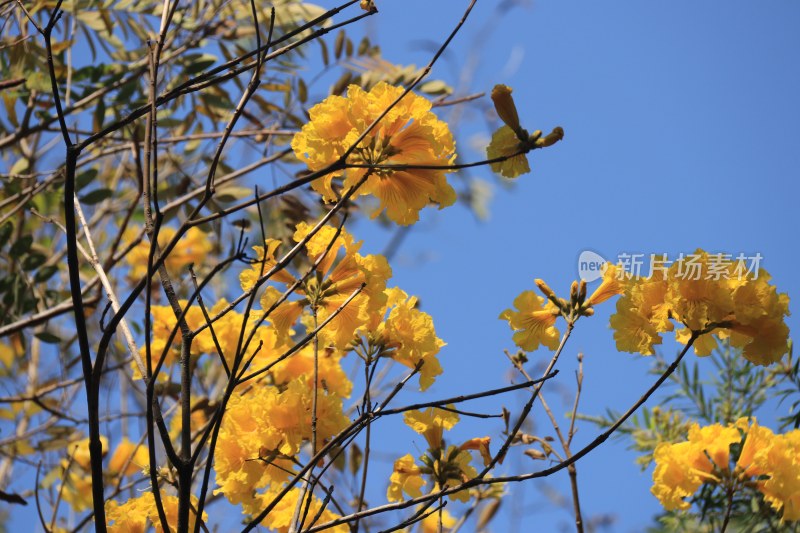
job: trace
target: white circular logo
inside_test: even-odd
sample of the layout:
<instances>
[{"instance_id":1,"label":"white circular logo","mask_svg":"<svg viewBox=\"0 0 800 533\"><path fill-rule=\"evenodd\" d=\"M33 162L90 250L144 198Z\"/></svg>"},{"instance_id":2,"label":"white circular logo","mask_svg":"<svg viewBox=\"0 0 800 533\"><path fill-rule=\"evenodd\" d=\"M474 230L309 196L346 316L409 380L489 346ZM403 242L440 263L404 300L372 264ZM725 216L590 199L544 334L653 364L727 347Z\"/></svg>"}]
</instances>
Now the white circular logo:
<instances>
[{"instance_id":1,"label":"white circular logo","mask_svg":"<svg viewBox=\"0 0 800 533\"><path fill-rule=\"evenodd\" d=\"M578 269L579 277L588 283L596 280L602 277L603 271L607 262L603 257L592 251L586 250L581 252L578 261Z\"/></svg>"}]
</instances>

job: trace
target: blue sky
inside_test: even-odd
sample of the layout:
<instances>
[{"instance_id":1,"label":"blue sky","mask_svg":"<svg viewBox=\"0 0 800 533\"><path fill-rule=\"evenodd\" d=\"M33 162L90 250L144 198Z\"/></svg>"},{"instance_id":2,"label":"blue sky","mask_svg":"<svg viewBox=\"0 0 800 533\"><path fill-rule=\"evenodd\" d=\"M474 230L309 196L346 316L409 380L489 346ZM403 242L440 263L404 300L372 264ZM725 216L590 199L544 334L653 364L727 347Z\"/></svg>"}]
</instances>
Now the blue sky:
<instances>
[{"instance_id":1,"label":"blue sky","mask_svg":"<svg viewBox=\"0 0 800 533\"><path fill-rule=\"evenodd\" d=\"M480 224L460 206L426 215L393 262L396 283L421 298L423 309L433 315L439 334L448 344L440 358L446 371L434 391L444 397L457 389L471 391L506 383L509 367L501 350L513 348L508 327L496 316L539 276L563 294L576 276L579 252L590 249L612 258L621 253L691 253L697 248L736 255L760 253L779 290L797 298L799 285L796 269L800 256L793 240L800 161L800 105L800 66L794 57L800 46L800 4L793 2L558 2L541 0L505 11L491 30L486 27L499 3L480 0L466 26L433 74L457 86L458 74L476 52L480 61L466 91L487 93L496 82L512 86L523 126L547 131L558 124L566 131L563 143L532 155L533 172L516 180L513 188L496 187L489 222ZM561 383L572 389L575 353L586 354L582 413L599 415L608 407L624 411L654 379L646 374L649 361L616 351L608 324L613 302L591 319L580 322L563 358ZM661 508L649 493L650 471L642 473L622 443L610 442L579 464L579 480L585 513L617 515L612 531L640 531ZM369 21L371 33L382 46L384 57L398 63L426 64L430 53L424 43L442 42L468 1L378 1L381 13ZM509 487L542 532L569 525L569 514L550 505L534 485ZM465 161L483 157L468 146L491 133L476 110L457 132ZM354 232L377 251L388 237L361 225ZM596 430L585 424L575 440L590 442ZM501 467L501 471L541 466L522 462ZM663 355L673 358L677 346L665 342ZM547 482L565 489L566 474ZM532 354L532 362L549 359L546 351ZM545 433L545 420L539 412L536 424ZM797 317L789 318L789 327L797 331ZM518 407L519 397L504 404ZM497 411L499 401L485 405Z\"/></svg>"},{"instance_id":2,"label":"blue sky","mask_svg":"<svg viewBox=\"0 0 800 533\"><path fill-rule=\"evenodd\" d=\"M511 372L502 350L514 348L507 324L496 318L522 290L533 289L533 278L543 278L562 295L576 276L579 253L591 249L610 259L621 253L692 253L698 246L712 252L760 254L776 285L794 300L800 293L797 271L800 255L792 237L797 228L793 211L799 190L800 147L800 65L794 57L800 48L800 3L790 1L616 2L536 1L506 2L479 0L474 12L432 74L468 93L489 91L497 82L512 86L522 122L529 130L564 127L564 142L531 155L533 171L507 188L484 168L471 174L495 184L490 219L482 223L460 205L438 212L428 209L393 261L394 283L421 299L422 309L433 316L439 336L448 343L439 356L445 370L426 400L507 385ZM585 353L585 382L580 412L597 415L609 408L624 410L652 383L648 360L617 352L607 323L614 304L605 304L592 319L580 321L561 361L560 387L546 396L558 415L565 411L559 390L572 391L576 352ZM585 516L609 513L617 518L611 531L641 531L661 507L649 493L650 471L642 473L622 443L612 440L579 463L578 473ZM468 0L376 0L381 14L368 18L365 28L390 62L423 65L460 17ZM570 516L543 497L541 481L508 487L513 495L503 508L523 520L508 531L527 531L525 524L535 523L538 531L569 530ZM421 439L397 420L378 422L385 445L370 470L376 487L369 503L384 504L386 482L393 458L425 451ZM484 111L489 108L488 99L464 108L456 132L464 161L484 158L474 147L484 145L491 133ZM391 235L361 222L351 229L369 252L380 252ZM488 434L499 438L499 422L478 425L465 422L454 429L453 442ZM474 411L499 412L501 404L518 410L525 398L521 395L469 404ZM498 474L543 468L544 464L510 456ZM576 438L577 446L594 438L596 428L583 424ZM537 434L549 434L543 414L537 410L533 420ZM545 481L566 495L566 473ZM12 527L29 527L31 517L17 513ZM411 389L395 405L424 398ZM545 351L531 354L531 365L550 359ZM475 69L465 86L458 79L467 66ZM677 346L665 342L663 354L671 359ZM800 327L796 315L788 320L792 332ZM455 109L445 108L440 115L449 121ZM334 2L317 0L327 8Z\"/></svg>"}]
</instances>

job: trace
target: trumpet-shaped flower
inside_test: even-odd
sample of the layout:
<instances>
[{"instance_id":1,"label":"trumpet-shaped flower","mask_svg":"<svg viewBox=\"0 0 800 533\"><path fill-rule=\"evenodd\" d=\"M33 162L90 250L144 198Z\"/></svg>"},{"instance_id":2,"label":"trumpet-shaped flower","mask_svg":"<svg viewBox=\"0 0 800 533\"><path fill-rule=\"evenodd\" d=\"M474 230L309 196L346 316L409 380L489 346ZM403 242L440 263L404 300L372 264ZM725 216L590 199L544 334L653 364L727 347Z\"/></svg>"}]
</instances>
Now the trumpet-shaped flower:
<instances>
[{"instance_id":1,"label":"trumpet-shaped flower","mask_svg":"<svg viewBox=\"0 0 800 533\"><path fill-rule=\"evenodd\" d=\"M487 158L494 159L509 156L508 158L502 161L489 163L492 171L508 178L515 178L519 176L530 172L530 167L525 149L525 145L517 136L513 129L508 126L504 125L494 132L490 143L487 147Z\"/></svg>"},{"instance_id":2,"label":"trumpet-shaped flower","mask_svg":"<svg viewBox=\"0 0 800 533\"><path fill-rule=\"evenodd\" d=\"M431 449L441 449L443 446L443 431L451 429L459 420L458 414L449 410L432 407L423 411L415 410L407 411L404 415L404 420L406 424L418 433L423 435Z\"/></svg>"},{"instance_id":3,"label":"trumpet-shaped flower","mask_svg":"<svg viewBox=\"0 0 800 533\"><path fill-rule=\"evenodd\" d=\"M420 467L416 465L414 458L409 453L394 462L394 466L393 471L390 477L390 482L387 492L387 499L390 501L404 501L403 493L413 498L422 496L421 489L427 482L422 478Z\"/></svg>"},{"instance_id":4,"label":"trumpet-shaped flower","mask_svg":"<svg viewBox=\"0 0 800 533\"><path fill-rule=\"evenodd\" d=\"M135 444L124 437L111 456L107 469L111 473L118 473L125 476L131 476L141 471L149 465L149 456L147 446L140 444Z\"/></svg>"},{"instance_id":5,"label":"trumpet-shaped flower","mask_svg":"<svg viewBox=\"0 0 800 533\"><path fill-rule=\"evenodd\" d=\"M524 291L514 301L515 310L508 309L502 312L499 318L508 321L510 326L514 331L513 340L519 347L526 351L535 351L541 344L554 351L559 345L559 332L555 326L556 319L560 314L559 309L550 301L543 298L532 291Z\"/></svg>"},{"instance_id":6,"label":"trumpet-shaped flower","mask_svg":"<svg viewBox=\"0 0 800 533\"><path fill-rule=\"evenodd\" d=\"M403 95L405 89L380 82L367 92L355 85L348 87L347 97L331 96L309 110L310 120L293 139L292 146L297 157L313 171L325 169L338 162L365 131L365 136L348 156L346 163L361 166L335 170L312 182L312 186L328 203L337 200L339 196L334 188L334 180L340 180L345 189L351 188L366 176L366 181L355 194L375 196L381 204L373 217L385 211L388 218L401 225L412 224L418 220L420 210L431 202L437 204L442 208L454 204L456 193L446 180L447 169L439 168L453 163L455 145L448 127L431 112L431 103L426 99L411 93ZM385 111L385 115L371 130L367 130ZM366 168L373 165L382 165L382 168ZM405 168L410 166L434 168ZM399 168L385 168L394 165Z\"/></svg>"}]
</instances>

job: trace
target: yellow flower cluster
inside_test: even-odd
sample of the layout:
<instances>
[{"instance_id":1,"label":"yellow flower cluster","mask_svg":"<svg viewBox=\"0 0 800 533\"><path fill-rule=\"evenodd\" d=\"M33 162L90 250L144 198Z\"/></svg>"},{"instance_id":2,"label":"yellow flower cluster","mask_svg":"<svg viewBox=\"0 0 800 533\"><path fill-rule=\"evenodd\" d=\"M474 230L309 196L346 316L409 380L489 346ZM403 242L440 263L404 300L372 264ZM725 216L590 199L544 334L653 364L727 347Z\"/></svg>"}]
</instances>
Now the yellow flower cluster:
<instances>
[{"instance_id":1,"label":"yellow flower cluster","mask_svg":"<svg viewBox=\"0 0 800 533\"><path fill-rule=\"evenodd\" d=\"M164 263L167 270L171 275L180 274L182 270L190 264L202 264L209 253L213 250L212 239L209 239L207 234L196 227L190 227L170 253ZM130 266L129 277L138 280L146 275L150 248L150 242L145 238L130 250L125 259ZM163 247L176 235L176 229L164 226L160 228L158 236L159 245ZM129 230L126 235L130 241L138 234L135 230Z\"/></svg>"},{"instance_id":2,"label":"yellow flower cluster","mask_svg":"<svg viewBox=\"0 0 800 533\"><path fill-rule=\"evenodd\" d=\"M141 497L131 499L122 504L112 500L106 502L106 516L108 523L108 533L145 533L148 529L148 525L152 525L157 533L163 533L154 497L150 491L143 493ZM170 529L174 529L177 525L178 519L178 497L167 494L161 494L161 501ZM193 530L196 518L195 510L197 505L197 499L193 496L189 524L189 530ZM209 519L205 511L202 518L204 523Z\"/></svg>"},{"instance_id":3,"label":"yellow flower cluster","mask_svg":"<svg viewBox=\"0 0 800 533\"><path fill-rule=\"evenodd\" d=\"M348 157L346 163L353 165L400 165L438 167L449 165L454 161L455 144L448 126L431 112L431 101L410 92L402 98L365 137ZM349 87L346 97L332 95L309 110L310 120L293 139L292 147L297 157L313 171L321 170L339 161L371 124L401 96L405 89L380 82L367 92L355 84ZM329 202L337 201L338 195L333 186L335 178L341 178L345 189L349 189L367 175L367 180L356 194L373 196L379 200L380 206L373 216L385 211L388 218L401 225L412 224L418 220L420 210L431 202L438 204L441 208L454 204L456 193L446 180L447 168L372 169L351 167L343 170L335 170L313 182L311 186Z\"/></svg>"},{"instance_id":4,"label":"yellow flower cluster","mask_svg":"<svg viewBox=\"0 0 800 533\"><path fill-rule=\"evenodd\" d=\"M685 326L676 331L676 340L686 345L693 332L702 333L695 341L694 348L697 355L709 355L717 345L717 339L729 338L732 346L743 349L743 356L754 364L765 365L778 361L788 350L788 329L783 318L788 315L789 295L779 294L770 281L770 275L762 269L757 274L736 272L734 264L729 265L727 272L711 275L712 256L701 250L696 250L696 259L691 268L684 259L674 262L667 271L657 271L649 278L636 277L622 281L623 293L616 306L617 312L610 318L618 350L647 355L653 354L653 346L662 342L660 333L674 331L673 320Z\"/></svg>"},{"instance_id":5,"label":"yellow flower cluster","mask_svg":"<svg viewBox=\"0 0 800 533\"><path fill-rule=\"evenodd\" d=\"M412 498L422 496L422 487L428 484L423 475L429 476L433 481L433 491L437 491L446 486L451 487L457 486L476 477L479 472L471 465L472 457L468 450L479 450L486 466L492 458L489 449L490 437L469 440L460 446L448 445L443 438L443 431L452 429L459 419L458 414L452 411L453 407L451 404L447 409L429 408L423 411L415 410L404 413L404 422L415 431L424 436L429 447L427 453L420 458L423 465L418 465L409 453L395 461L386 497L390 501L404 501L404 493ZM470 498L469 490L461 490L447 497L464 502Z\"/></svg>"},{"instance_id":6,"label":"yellow flower cluster","mask_svg":"<svg viewBox=\"0 0 800 533\"><path fill-rule=\"evenodd\" d=\"M298 488L293 488L279 501L261 523L266 528L277 533L286 533L290 531L298 500L301 496L303 491ZM308 526L312 517L316 518L315 525L323 524L341 517L341 516L327 509L322 509L323 505L319 498L312 495L305 514L308 518L304 526ZM254 504L245 506L245 513L252 515L256 514L266 507L278 494L278 489L274 489L266 493L258 495L254 500ZM324 529L326 533L347 533L351 530L346 523Z\"/></svg>"},{"instance_id":7,"label":"yellow flower cluster","mask_svg":"<svg viewBox=\"0 0 800 533\"><path fill-rule=\"evenodd\" d=\"M366 324L374 313L379 311L386 301L386 280L391 277L391 269L383 255L362 256L358 253L363 241L355 242L352 236L344 229L336 236L337 228L324 225L305 245L308 263L313 264L317 263L316 276L310 276L296 288L295 294L299 299L284 301L270 313L269 318L282 340L292 333L292 328L306 309L316 309L319 324L342 308L340 312L320 331L319 337L322 344L345 350L353 340L356 330ZM240 273L240 282L243 289L248 290L276 263L275 254L281 242L268 238L265 247L254 247L257 259L250 268ZM264 310L270 309L284 293L270 284L259 301ZM301 242L314 227L304 222L299 224L293 237L296 242ZM271 278L275 281L291 285L297 281L288 271L282 270L279 277ZM363 289L345 306L345 302L363 285ZM306 324L313 330L313 321Z\"/></svg>"},{"instance_id":8,"label":"yellow flower cluster","mask_svg":"<svg viewBox=\"0 0 800 533\"><path fill-rule=\"evenodd\" d=\"M68 449L68 457L61 460L58 468L47 477L63 480L62 486L59 490L63 500L69 504L75 512L81 512L92 508L92 488L89 443L89 439L85 438L69 444ZM146 446L133 444L127 438L123 438L116 448L103 472L110 480L137 474L149 465L149 459ZM108 439L101 435L100 440L104 456L108 450Z\"/></svg>"},{"instance_id":9,"label":"yellow flower cluster","mask_svg":"<svg viewBox=\"0 0 800 533\"><path fill-rule=\"evenodd\" d=\"M231 310L213 323L213 331L207 327L193 338L191 349L192 358L203 354L218 354L217 342L230 369L239 346L240 333L244 323L244 314ZM177 319L171 306L151 306L152 324L151 367L155 368L158 360L165 348L170 335L177 325ZM255 341L250 346L250 352L255 351L255 346L261 346L253 361L254 365L265 364L273 360L288 348L282 341L275 329L263 324L257 331ZM195 330L207 324L206 318L199 306L195 305L186 310L185 319L189 329ZM179 358L180 336L179 330L173 339L173 343L166 352L164 367L168 369ZM228 302L221 298L208 312L209 317L214 317L228 306ZM258 318L255 314L251 314L246 325L248 335L252 330ZM135 380L141 378L138 366L131 362ZM143 345L139 350L142 360L146 358L146 350ZM186 307L187 300L179 300L182 309Z\"/></svg>"},{"instance_id":10,"label":"yellow flower cluster","mask_svg":"<svg viewBox=\"0 0 800 533\"><path fill-rule=\"evenodd\" d=\"M767 428L758 425L756 421L743 418L726 426L715 424L704 427L694 424L690 427L687 441L676 443L662 443L657 446L654 455L656 465L653 475L654 484L651 491L667 510L688 509L691 504L684 499L694 494L703 483L724 483L731 480L754 482L766 501L777 511L782 512L782 519L788 521L800 520L800 430L794 430L785 434L775 434ZM730 450L731 444L741 444L739 456L732 469Z\"/></svg>"},{"instance_id":11,"label":"yellow flower cluster","mask_svg":"<svg viewBox=\"0 0 800 533\"><path fill-rule=\"evenodd\" d=\"M418 298L409 296L397 287L386 290L386 303L381 311L372 315L366 327L362 330L370 347L378 347L380 354L391 358L409 368L414 368L421 363L419 380L420 390L424 391L433 384L435 377L442 374L443 370L436 356L445 344L436 334L431 316L417 309Z\"/></svg>"},{"instance_id":12,"label":"yellow flower cluster","mask_svg":"<svg viewBox=\"0 0 800 533\"><path fill-rule=\"evenodd\" d=\"M258 386L241 395L232 396L219 434L215 462L216 477L219 488L216 492L222 492L233 504L255 505L256 490L279 486L291 476L294 463L293 458L299 451L302 443L311 439L311 425L313 390L305 376L297 376L284 387ZM344 415L340 396L319 390L317 400L317 439L321 443L338 433L348 425L348 418Z\"/></svg>"}]
</instances>

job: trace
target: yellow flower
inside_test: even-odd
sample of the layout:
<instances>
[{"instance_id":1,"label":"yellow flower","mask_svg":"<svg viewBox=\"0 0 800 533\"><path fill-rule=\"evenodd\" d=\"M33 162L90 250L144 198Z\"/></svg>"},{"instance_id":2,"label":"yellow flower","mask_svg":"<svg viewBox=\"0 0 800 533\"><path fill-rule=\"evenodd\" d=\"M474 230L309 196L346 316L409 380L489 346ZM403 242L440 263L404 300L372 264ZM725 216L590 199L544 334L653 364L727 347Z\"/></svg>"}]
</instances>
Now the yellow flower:
<instances>
[{"instance_id":1,"label":"yellow flower","mask_svg":"<svg viewBox=\"0 0 800 533\"><path fill-rule=\"evenodd\" d=\"M402 501L405 499L403 495L404 493L413 498L422 496L421 487L425 485L426 481L421 477L421 471L410 454L407 454L394 462L394 468L390 478L390 482L387 492L387 497L388 501Z\"/></svg>"},{"instance_id":2,"label":"yellow flower","mask_svg":"<svg viewBox=\"0 0 800 533\"><path fill-rule=\"evenodd\" d=\"M313 387L309 385L307 376L300 376L280 388L263 384L252 388L245 394L231 396L219 435L214 467L219 488L214 493L223 493L230 502L236 504L255 505L255 499L261 496L255 491L281 485L291 474L294 464L292 457L298 453L302 444L312 438L311 428L312 404L314 400ZM349 422L343 411L341 398L322 389L317 392L317 443L322 443L346 427Z\"/></svg>"},{"instance_id":3,"label":"yellow flower","mask_svg":"<svg viewBox=\"0 0 800 533\"><path fill-rule=\"evenodd\" d=\"M800 430L794 430L782 435L777 435L767 428L760 427L754 419L747 429L747 421L741 420L736 423L747 433L737 465L742 471L742 476L749 477L753 476L758 477L757 486L764 496L765 500L777 511L782 511L782 520L789 521L800 520Z\"/></svg>"},{"instance_id":4,"label":"yellow flower","mask_svg":"<svg viewBox=\"0 0 800 533\"><path fill-rule=\"evenodd\" d=\"M623 274L621 266L606 263L604 269L601 283L598 287L586 301L587 305L593 306L606 301L612 297L622 293L624 288L623 280L620 278Z\"/></svg>"},{"instance_id":5,"label":"yellow flower","mask_svg":"<svg viewBox=\"0 0 800 533\"><path fill-rule=\"evenodd\" d=\"M526 153L517 153L525 150L525 143L521 142L514 131L508 126L503 125L493 135L490 143L487 147L487 157L490 159L495 159L506 156L514 155L503 161L490 163L491 170L507 178L514 178L531 171Z\"/></svg>"},{"instance_id":6,"label":"yellow flower","mask_svg":"<svg viewBox=\"0 0 800 533\"><path fill-rule=\"evenodd\" d=\"M317 275L310 277L294 290L299 299L284 301L270 313L268 320L274 325L279 344L285 342L291 334L291 329L302 316L306 308L316 308L318 325L335 315L318 334L323 347L331 345L340 350L345 350L353 342L357 330L366 324L384 305L387 297L384 292L387 280L392 276L391 267L382 255L363 256L358 253L363 241L355 242L352 236L343 228L336 237L337 229L330 226L324 226L305 243L307 259L312 264L318 263L316 269ZM271 285L266 287L260 300L263 310L271 309L284 293ZM239 275L244 290L253 286L260 273L251 268ZM304 222L297 225L293 239L299 243L308 236L313 226ZM256 250L262 258L267 254L268 263L275 265L273 257L278 243L268 241L266 252L262 249ZM289 272L283 271L273 280L292 285L296 280ZM313 320L302 321L308 331L314 328ZM360 291L349 303L345 304L356 291Z\"/></svg>"},{"instance_id":7,"label":"yellow flower","mask_svg":"<svg viewBox=\"0 0 800 533\"><path fill-rule=\"evenodd\" d=\"M747 477L759 476L765 473L764 469L767 464L765 457L774 440L775 436L773 432L768 428L758 425L754 418L751 424L747 428L746 418L736 422L746 434L746 437L736 466L743 471L743 475Z\"/></svg>"},{"instance_id":8,"label":"yellow flower","mask_svg":"<svg viewBox=\"0 0 800 533\"><path fill-rule=\"evenodd\" d=\"M90 462L89 437L69 444L70 455L74 464L87 471L91 469ZM108 439L104 436L100 436L101 447L103 456L108 452Z\"/></svg>"},{"instance_id":9,"label":"yellow flower","mask_svg":"<svg viewBox=\"0 0 800 533\"><path fill-rule=\"evenodd\" d=\"M444 430L450 430L459 420L458 414L448 410L433 407L425 410L426 411L412 410L404 413L404 422L415 431L424 436L429 446L432 450L441 449L443 446L442 438ZM448 408L454 408L451 404Z\"/></svg>"},{"instance_id":10,"label":"yellow flower","mask_svg":"<svg viewBox=\"0 0 800 533\"><path fill-rule=\"evenodd\" d=\"M242 290L248 291L253 287L260 277L264 276L276 266L277 262L275 254L281 242L275 239L266 239L265 246L252 246L255 252L255 259L250 268L245 270L240 273L239 278ZM289 274L285 269L281 269L272 275L271 280L283 283L290 283L294 282L294 277Z\"/></svg>"},{"instance_id":11,"label":"yellow flower","mask_svg":"<svg viewBox=\"0 0 800 533\"><path fill-rule=\"evenodd\" d=\"M143 444L139 445L133 443L126 438L123 438L110 458L108 466L108 471L113 474L118 473L125 476L131 476L141 471L149 465L149 456L147 446Z\"/></svg>"},{"instance_id":12,"label":"yellow flower","mask_svg":"<svg viewBox=\"0 0 800 533\"><path fill-rule=\"evenodd\" d=\"M699 331L704 329L713 324L718 324L731 320L734 309L732 294L729 284L724 280L706 279L709 265L709 255L699 248L694 255L698 258L692 262L698 266L699 276L693 275L693 269L686 260L677 261L670 267L668 280L669 288L666 298L673 316L678 321L686 325L690 330Z\"/></svg>"},{"instance_id":13,"label":"yellow flower","mask_svg":"<svg viewBox=\"0 0 800 533\"><path fill-rule=\"evenodd\" d=\"M555 350L559 343L559 332L554 326L556 319L560 313L556 306L552 302L541 297L532 291L524 291L513 301L517 311L509 309L502 312L499 318L508 321L511 329L515 330L513 337L514 342L525 351L532 351L537 350L540 344L545 346L551 350Z\"/></svg>"},{"instance_id":14,"label":"yellow flower","mask_svg":"<svg viewBox=\"0 0 800 533\"><path fill-rule=\"evenodd\" d=\"M670 443L662 443L657 446L654 455L656 465L653 475L654 484L651 491L660 501L666 510L687 509L690 505L684 498L693 495L704 482L717 482L718 480L713 474L715 467L720 470L728 470L730 449L731 444L740 442L741 438L739 431L735 425L724 426L717 424L701 427L696 423L689 428L688 441L674 444Z\"/></svg>"},{"instance_id":15,"label":"yellow flower","mask_svg":"<svg viewBox=\"0 0 800 533\"><path fill-rule=\"evenodd\" d=\"M298 500L304 492L299 488L293 488L278 502L270 513L263 520L262 525L269 530L279 533L287 533L292 527L292 521ZM313 494L308 503L305 526L309 526L312 519L318 515L315 525L323 524L342 517L327 509L322 509L322 501ZM279 488L276 488L257 497L253 505L246 505L244 510L247 515L256 515L277 496ZM325 529L326 532L335 533L346 533L350 531L349 526L345 523Z\"/></svg>"},{"instance_id":16,"label":"yellow flower","mask_svg":"<svg viewBox=\"0 0 800 533\"><path fill-rule=\"evenodd\" d=\"M629 300L622 298L616 304L617 312L610 319L610 325L614 331L614 337L618 350L631 353L639 353L645 355L654 355L653 346L662 343L662 339L657 329L648 318L629 304Z\"/></svg>"},{"instance_id":17,"label":"yellow flower","mask_svg":"<svg viewBox=\"0 0 800 533\"><path fill-rule=\"evenodd\" d=\"M660 270L651 278L634 278L623 283L622 296L617 303L617 313L610 318L618 349L648 355L653 353L653 345L661 343L660 333L674 330L672 319L685 326L676 332L676 340L685 345L694 334L701 333L692 344L698 356L709 355L717 346L717 339L729 339L732 346L743 349L743 356L754 364L765 365L778 361L788 350L788 328L783 317L789 315L787 294L778 294L774 286L769 284L770 275L761 269L757 278L752 274L740 278L732 265L715 274L711 274L715 261L703 250L698 249L691 257L674 262L665 275Z\"/></svg>"},{"instance_id":18,"label":"yellow flower","mask_svg":"<svg viewBox=\"0 0 800 533\"><path fill-rule=\"evenodd\" d=\"M92 508L93 504L91 475L86 471L76 465L72 465L66 475L63 476L63 485L60 489L63 500L68 503L75 512L82 512ZM66 468L68 463L65 461L61 462L62 471Z\"/></svg>"},{"instance_id":19,"label":"yellow flower","mask_svg":"<svg viewBox=\"0 0 800 533\"><path fill-rule=\"evenodd\" d=\"M659 500L665 509L669 511L677 509L688 509L691 504L683 499L694 494L700 486L707 478L706 472L693 469L688 457L692 456L696 457L695 447L688 441L675 444L667 443L659 443L654 452L654 458L656 465L653 475L654 484L651 491Z\"/></svg>"},{"instance_id":20,"label":"yellow flower","mask_svg":"<svg viewBox=\"0 0 800 533\"><path fill-rule=\"evenodd\" d=\"M484 466L488 466L491 462L492 456L489 448L491 440L489 436L481 438L474 438L467 441L461 445L460 449L465 450L475 450L479 451L483 460ZM502 459L498 462L502 463Z\"/></svg>"},{"instance_id":21,"label":"yellow flower","mask_svg":"<svg viewBox=\"0 0 800 533\"><path fill-rule=\"evenodd\" d=\"M725 470L729 468L730 452L730 445L740 442L741 436L737 428L733 426L723 426L719 424L713 424L701 427L697 424L693 424L689 429L688 440L700 448L705 456L711 459L718 469Z\"/></svg>"},{"instance_id":22,"label":"yellow flower","mask_svg":"<svg viewBox=\"0 0 800 533\"><path fill-rule=\"evenodd\" d=\"M420 522L419 533L440 533L439 525L441 512L441 519L442 533L447 533L457 522L455 518L445 509L441 509L441 510L428 515Z\"/></svg>"},{"instance_id":23,"label":"yellow flower","mask_svg":"<svg viewBox=\"0 0 800 533\"><path fill-rule=\"evenodd\" d=\"M499 117L515 134L523 131L520 124L517 110L512 95L512 89L505 85L497 84L493 89L491 93L491 98Z\"/></svg>"},{"instance_id":24,"label":"yellow flower","mask_svg":"<svg viewBox=\"0 0 800 533\"><path fill-rule=\"evenodd\" d=\"M436 376L442 374L442 368L436 356L445 343L436 336L432 316L417 309L417 298L408 296L405 292L398 288L387 289L387 308L391 306L388 316L378 332L386 346L395 348L389 354L393 359L409 368L415 368L419 362L424 363L420 369L420 390L425 390L433 383Z\"/></svg>"},{"instance_id":25,"label":"yellow flower","mask_svg":"<svg viewBox=\"0 0 800 533\"><path fill-rule=\"evenodd\" d=\"M440 465L434 470L439 470L440 478L444 478L441 484L437 483L436 489L438 490L445 484L449 487L454 487L466 482L476 477L478 473L476 469L470 465L472 458L470 453L452 446L443 454L447 459L443 469ZM471 495L469 490L465 489L448 495L448 498L462 502L467 502Z\"/></svg>"},{"instance_id":26,"label":"yellow flower","mask_svg":"<svg viewBox=\"0 0 800 533\"><path fill-rule=\"evenodd\" d=\"M113 500L106 502L106 517L108 521L108 532L113 533L137 533L146 531L148 523L152 524L157 533L163 533L153 494L149 491L137 498L133 498L121 504ZM177 526L178 512L178 497L162 493L161 500L168 523L173 530ZM197 498L192 495L192 501L189 524L189 530L193 530L196 518L194 510L197 506ZM202 518L203 522L209 520L205 511Z\"/></svg>"},{"instance_id":27,"label":"yellow flower","mask_svg":"<svg viewBox=\"0 0 800 533\"><path fill-rule=\"evenodd\" d=\"M333 349L321 350L318 356L318 368L319 386L324 389L343 398L348 398L352 390L352 383L347 376L341 365L342 354ZM271 371L275 384L283 385L303 377L309 378L313 376L314 354L313 347L309 345L273 367ZM313 387L313 378L308 380L308 384Z\"/></svg>"},{"instance_id":28,"label":"yellow flower","mask_svg":"<svg viewBox=\"0 0 800 533\"><path fill-rule=\"evenodd\" d=\"M213 249L213 240L208 238L207 234L195 227L190 227L169 254L164 264L168 272L173 275L180 274L183 269L190 264L200 265L204 263L207 256ZM150 247L150 241L145 237L127 254L125 259L130 266L129 277L137 280L145 276L147 272L148 258ZM176 229L169 227L161 227L158 236L159 246L165 246L172 240L176 233ZM131 240L138 233L134 230L126 232L127 240Z\"/></svg>"},{"instance_id":29,"label":"yellow flower","mask_svg":"<svg viewBox=\"0 0 800 533\"><path fill-rule=\"evenodd\" d=\"M410 92L392 108L374 129L370 131L347 159L347 163L365 165L391 165L444 166L451 164L454 159L455 144L448 127L431 112L431 102ZM404 89L380 82L367 92L355 85L349 86L347 97L331 96L308 111L311 119L293 139L292 146L297 157L313 171L321 170L338 161L364 131L403 93ZM357 183L369 172L366 183L357 191L356 196L372 195L379 200L380 206L373 216L385 211L388 218L401 225L412 224L418 220L420 210L431 202L444 207L454 204L457 195L445 179L446 169L383 169L349 168L344 170L334 171L314 181L311 186L329 202L337 201L338 195L333 186L333 179L341 179L344 188L348 189Z\"/></svg>"}]
</instances>

